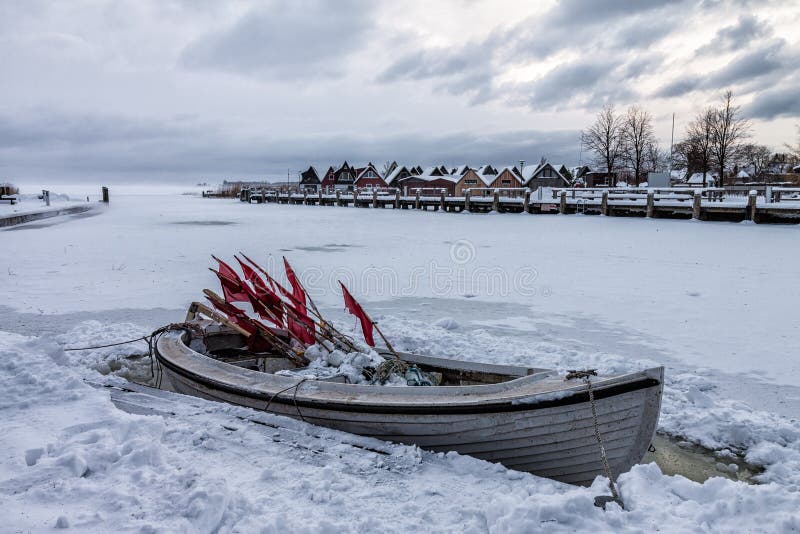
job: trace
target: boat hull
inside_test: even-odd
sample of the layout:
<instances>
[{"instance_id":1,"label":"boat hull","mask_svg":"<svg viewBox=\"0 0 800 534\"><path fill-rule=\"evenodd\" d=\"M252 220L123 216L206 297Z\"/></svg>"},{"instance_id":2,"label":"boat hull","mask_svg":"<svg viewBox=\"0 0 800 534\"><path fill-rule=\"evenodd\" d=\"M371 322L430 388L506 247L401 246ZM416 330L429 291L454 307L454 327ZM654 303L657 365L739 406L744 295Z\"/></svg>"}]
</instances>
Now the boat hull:
<instances>
[{"instance_id":1,"label":"boat hull","mask_svg":"<svg viewBox=\"0 0 800 534\"><path fill-rule=\"evenodd\" d=\"M221 363L191 350L176 336L171 341L159 342L158 360L174 391L210 400L235 404L303 420L310 423L356 434L417 446L431 451L453 451L568 483L587 485L603 473L592 412L585 384L576 380L567 393L527 395L525 388L533 387L536 380L522 378L494 388L490 386L415 388L379 388L393 391L371 403L369 394L341 395L348 387L364 390L365 386L328 385L290 379L286 388L277 389L287 382L254 386L252 371L224 369L224 373L217 372ZM598 382L595 391L598 425L611 469L615 477L643 459L655 431L660 408L664 368L655 368L620 379ZM455 402L452 397L467 398L471 395L477 398L468 402Z\"/></svg>"}]
</instances>

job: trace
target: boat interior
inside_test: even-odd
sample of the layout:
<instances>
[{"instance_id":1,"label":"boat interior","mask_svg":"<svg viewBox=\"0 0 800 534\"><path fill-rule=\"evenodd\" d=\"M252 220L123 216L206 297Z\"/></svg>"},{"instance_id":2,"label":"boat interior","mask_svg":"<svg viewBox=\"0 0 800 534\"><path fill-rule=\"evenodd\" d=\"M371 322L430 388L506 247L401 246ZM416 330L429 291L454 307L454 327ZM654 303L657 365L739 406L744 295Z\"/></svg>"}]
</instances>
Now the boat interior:
<instances>
[{"instance_id":1,"label":"boat interior","mask_svg":"<svg viewBox=\"0 0 800 534\"><path fill-rule=\"evenodd\" d=\"M284 370L303 371L296 364L282 355L268 352L252 352L247 347L246 339L237 333L223 327L218 329L205 328L203 338L192 336L188 348L222 362L259 372L274 373ZM441 375L440 386L461 386L495 384L505 382L529 375L548 371L544 369L501 365L491 365L436 358L406 353L399 353L405 362L415 365L422 372ZM347 383L345 375L335 375L319 380ZM385 349L378 348L377 352L388 359L392 357L392 353Z\"/></svg>"}]
</instances>

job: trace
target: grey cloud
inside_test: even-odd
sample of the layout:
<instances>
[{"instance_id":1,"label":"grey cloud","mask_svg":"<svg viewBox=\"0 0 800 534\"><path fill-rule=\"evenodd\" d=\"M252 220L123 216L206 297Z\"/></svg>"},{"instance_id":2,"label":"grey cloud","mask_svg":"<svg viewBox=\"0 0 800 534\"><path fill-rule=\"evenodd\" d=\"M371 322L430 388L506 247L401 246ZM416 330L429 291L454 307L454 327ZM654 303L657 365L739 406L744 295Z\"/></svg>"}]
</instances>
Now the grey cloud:
<instances>
[{"instance_id":1,"label":"grey cloud","mask_svg":"<svg viewBox=\"0 0 800 534\"><path fill-rule=\"evenodd\" d=\"M363 46L370 30L370 4L364 0L343 0L332 2L321 0L297 0L290 2L270 2L245 14L230 28L202 37L187 47L180 56L180 64L187 68L213 70L266 78L302 78L340 75L343 70L342 61Z\"/></svg>"},{"instance_id":2,"label":"grey cloud","mask_svg":"<svg viewBox=\"0 0 800 534\"><path fill-rule=\"evenodd\" d=\"M479 67L484 67L491 59L491 44L485 44L471 43L462 47L456 48L441 48L414 52L403 57L385 70L378 77L378 82L390 82L405 78L416 79L414 80L450 76L464 71L475 70Z\"/></svg>"},{"instance_id":3,"label":"grey cloud","mask_svg":"<svg viewBox=\"0 0 800 534\"><path fill-rule=\"evenodd\" d=\"M752 83L756 80L769 75L777 75L784 71L791 71L800 65L797 54L787 49L786 41L779 39L757 49L737 56L724 66L702 78L694 75L686 74L684 78L669 83L663 86L655 92L654 96L664 98L679 97L692 91L704 89L716 90L736 85L744 84L745 89L753 90L759 86Z\"/></svg>"},{"instance_id":4,"label":"grey cloud","mask_svg":"<svg viewBox=\"0 0 800 534\"><path fill-rule=\"evenodd\" d=\"M654 93L654 97L667 98L681 96L695 90L699 87L701 80L691 75L686 74L684 78L676 80L665 85Z\"/></svg>"},{"instance_id":5,"label":"grey cloud","mask_svg":"<svg viewBox=\"0 0 800 534\"><path fill-rule=\"evenodd\" d=\"M751 41L771 35L772 29L768 23L760 20L752 15L744 15L740 17L735 25L725 27L719 30L710 42L697 49L696 54L716 54L738 50L749 45Z\"/></svg>"},{"instance_id":6,"label":"grey cloud","mask_svg":"<svg viewBox=\"0 0 800 534\"><path fill-rule=\"evenodd\" d=\"M800 117L800 85L800 80L795 79L792 83L765 91L759 94L747 108L748 115L753 118L770 120L780 117Z\"/></svg>"},{"instance_id":7,"label":"grey cloud","mask_svg":"<svg viewBox=\"0 0 800 534\"><path fill-rule=\"evenodd\" d=\"M769 45L742 55L734 59L724 67L713 74L704 85L709 88L717 88L756 78L783 68L786 64L787 59L781 54L785 45L785 41L780 40Z\"/></svg>"},{"instance_id":8,"label":"grey cloud","mask_svg":"<svg viewBox=\"0 0 800 534\"><path fill-rule=\"evenodd\" d=\"M119 116L72 116L66 113L51 112L49 121L37 112L23 117L0 116L0 175L5 179L45 178L49 176L82 180L97 178L147 182L157 182L167 177L177 180L284 177L287 168L299 169L310 162L369 161L396 160L424 165L436 163L456 164L462 162L507 164L522 159L533 161L543 155L553 159L574 160L579 149L577 131L537 131L533 130L487 133L482 130L446 135L373 135L362 137L332 134L287 136L279 138L237 136L235 130L219 123L213 126L181 118L135 121ZM72 135L62 124L74 125L86 122L86 127Z\"/></svg>"},{"instance_id":9,"label":"grey cloud","mask_svg":"<svg viewBox=\"0 0 800 534\"><path fill-rule=\"evenodd\" d=\"M661 0L651 0L632 3L622 0L608 0L590 3L568 0L537 16L528 18L509 28L495 30L486 40L455 47L411 52L387 67L377 78L379 82L386 83L405 79L416 80L435 80L435 88L454 94L470 94L472 104L503 98L513 102L528 102L533 109L553 108L568 103L587 104L601 102L614 94L621 97L634 93L623 86L590 87L601 78L595 71L612 70L625 62L627 67L617 71L618 81L624 82L647 73L664 60L652 53L646 58L636 56L626 63L633 47L639 50L664 38L679 20L678 11L662 12L674 4ZM613 61L602 60L596 65L584 61L559 66L543 78L531 84L497 87L497 78L509 66L546 58L558 50L596 51L602 49L606 57L615 57ZM599 27L613 18L617 22L607 32ZM654 16L654 10L661 10L659 16Z\"/></svg>"},{"instance_id":10,"label":"grey cloud","mask_svg":"<svg viewBox=\"0 0 800 534\"><path fill-rule=\"evenodd\" d=\"M527 86L532 93L529 102L532 109L550 109L558 105L570 102L581 101L585 104L598 102L603 100L602 95L605 82L619 65L621 61L606 60L595 58L588 58L561 65L555 68L540 79Z\"/></svg>"},{"instance_id":11,"label":"grey cloud","mask_svg":"<svg viewBox=\"0 0 800 534\"><path fill-rule=\"evenodd\" d=\"M625 65L620 68L620 78L623 80L632 80L644 75L652 74L658 71L665 61L665 56L660 53L651 53L644 55L634 55Z\"/></svg>"},{"instance_id":12,"label":"grey cloud","mask_svg":"<svg viewBox=\"0 0 800 534\"><path fill-rule=\"evenodd\" d=\"M588 2L581 0L566 0L561 2L549 13L548 20L553 23L575 26L586 24L595 25L611 19L617 19L637 14L649 12L653 10L674 5L670 0L641 0L634 2L627 0L599 0Z\"/></svg>"}]
</instances>

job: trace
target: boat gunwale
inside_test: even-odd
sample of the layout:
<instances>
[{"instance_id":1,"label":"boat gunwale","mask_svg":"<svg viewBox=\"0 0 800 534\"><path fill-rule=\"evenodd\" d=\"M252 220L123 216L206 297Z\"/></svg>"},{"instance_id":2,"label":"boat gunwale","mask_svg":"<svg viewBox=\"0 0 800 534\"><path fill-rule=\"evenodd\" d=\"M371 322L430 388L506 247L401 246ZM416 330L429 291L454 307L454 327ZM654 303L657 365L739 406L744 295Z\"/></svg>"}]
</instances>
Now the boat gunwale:
<instances>
[{"instance_id":1,"label":"boat gunwale","mask_svg":"<svg viewBox=\"0 0 800 534\"><path fill-rule=\"evenodd\" d=\"M277 392L264 391L246 385L223 381L179 365L162 354L162 343L172 342L184 355L199 363L229 371L228 367L235 368L243 379L257 372L222 362L191 349L184 340L188 332L172 332L158 338L156 356L159 363L174 373L201 386L258 401L326 411L419 415L481 414L538 410L589 402L588 392L582 382L566 389L538 392L543 397L556 392L563 394L560 398L535 400L536 394L521 395L524 401L520 402L520 395L512 396L515 389L540 379L541 373L519 377L499 384L484 384L464 386L435 386L415 389L416 397L411 399L408 393L395 395L402 400L386 400L387 393L400 393L407 388L381 388L382 398L369 401L358 399L358 395L368 394L379 386L296 380L291 377L260 373L265 378L281 378L281 384L270 384L277 388ZM663 385L663 366L600 379L594 384L594 397L598 400ZM308 395L309 391L299 392L300 383L307 384L324 385L324 389L315 388L314 393L342 394L342 390L335 386L345 386L352 395L347 401L330 398L315 398ZM498 398L481 398L481 394L491 394L508 393ZM472 399L454 399L453 394L463 397L472 394ZM449 392L446 403L441 402L444 392Z\"/></svg>"}]
</instances>

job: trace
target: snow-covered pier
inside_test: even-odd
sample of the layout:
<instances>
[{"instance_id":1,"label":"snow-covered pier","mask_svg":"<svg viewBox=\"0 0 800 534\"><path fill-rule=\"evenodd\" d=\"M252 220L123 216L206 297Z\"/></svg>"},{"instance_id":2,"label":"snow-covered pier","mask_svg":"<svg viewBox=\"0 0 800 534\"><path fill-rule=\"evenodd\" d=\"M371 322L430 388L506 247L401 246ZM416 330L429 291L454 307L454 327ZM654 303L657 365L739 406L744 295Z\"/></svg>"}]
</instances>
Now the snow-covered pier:
<instances>
[{"instance_id":1,"label":"snow-covered pier","mask_svg":"<svg viewBox=\"0 0 800 534\"><path fill-rule=\"evenodd\" d=\"M29 211L25 211L6 214L0 214L0 227L8 227L49 218L68 215L77 215L85 213L97 208L95 205L83 204L71 205L55 208L39 208Z\"/></svg>"},{"instance_id":2,"label":"snow-covered pier","mask_svg":"<svg viewBox=\"0 0 800 534\"><path fill-rule=\"evenodd\" d=\"M800 188L771 188L765 196L758 196L754 190L742 195L734 195L721 188L564 188L532 191L528 189L503 189L467 191L464 196L448 196L444 193L417 192L411 196L400 191L352 191L287 193L261 190L242 192L241 201L258 203L275 202L285 204L372 208L412 209L451 212L554 214L574 214L725 221L752 221L758 223L800 223Z\"/></svg>"}]
</instances>

